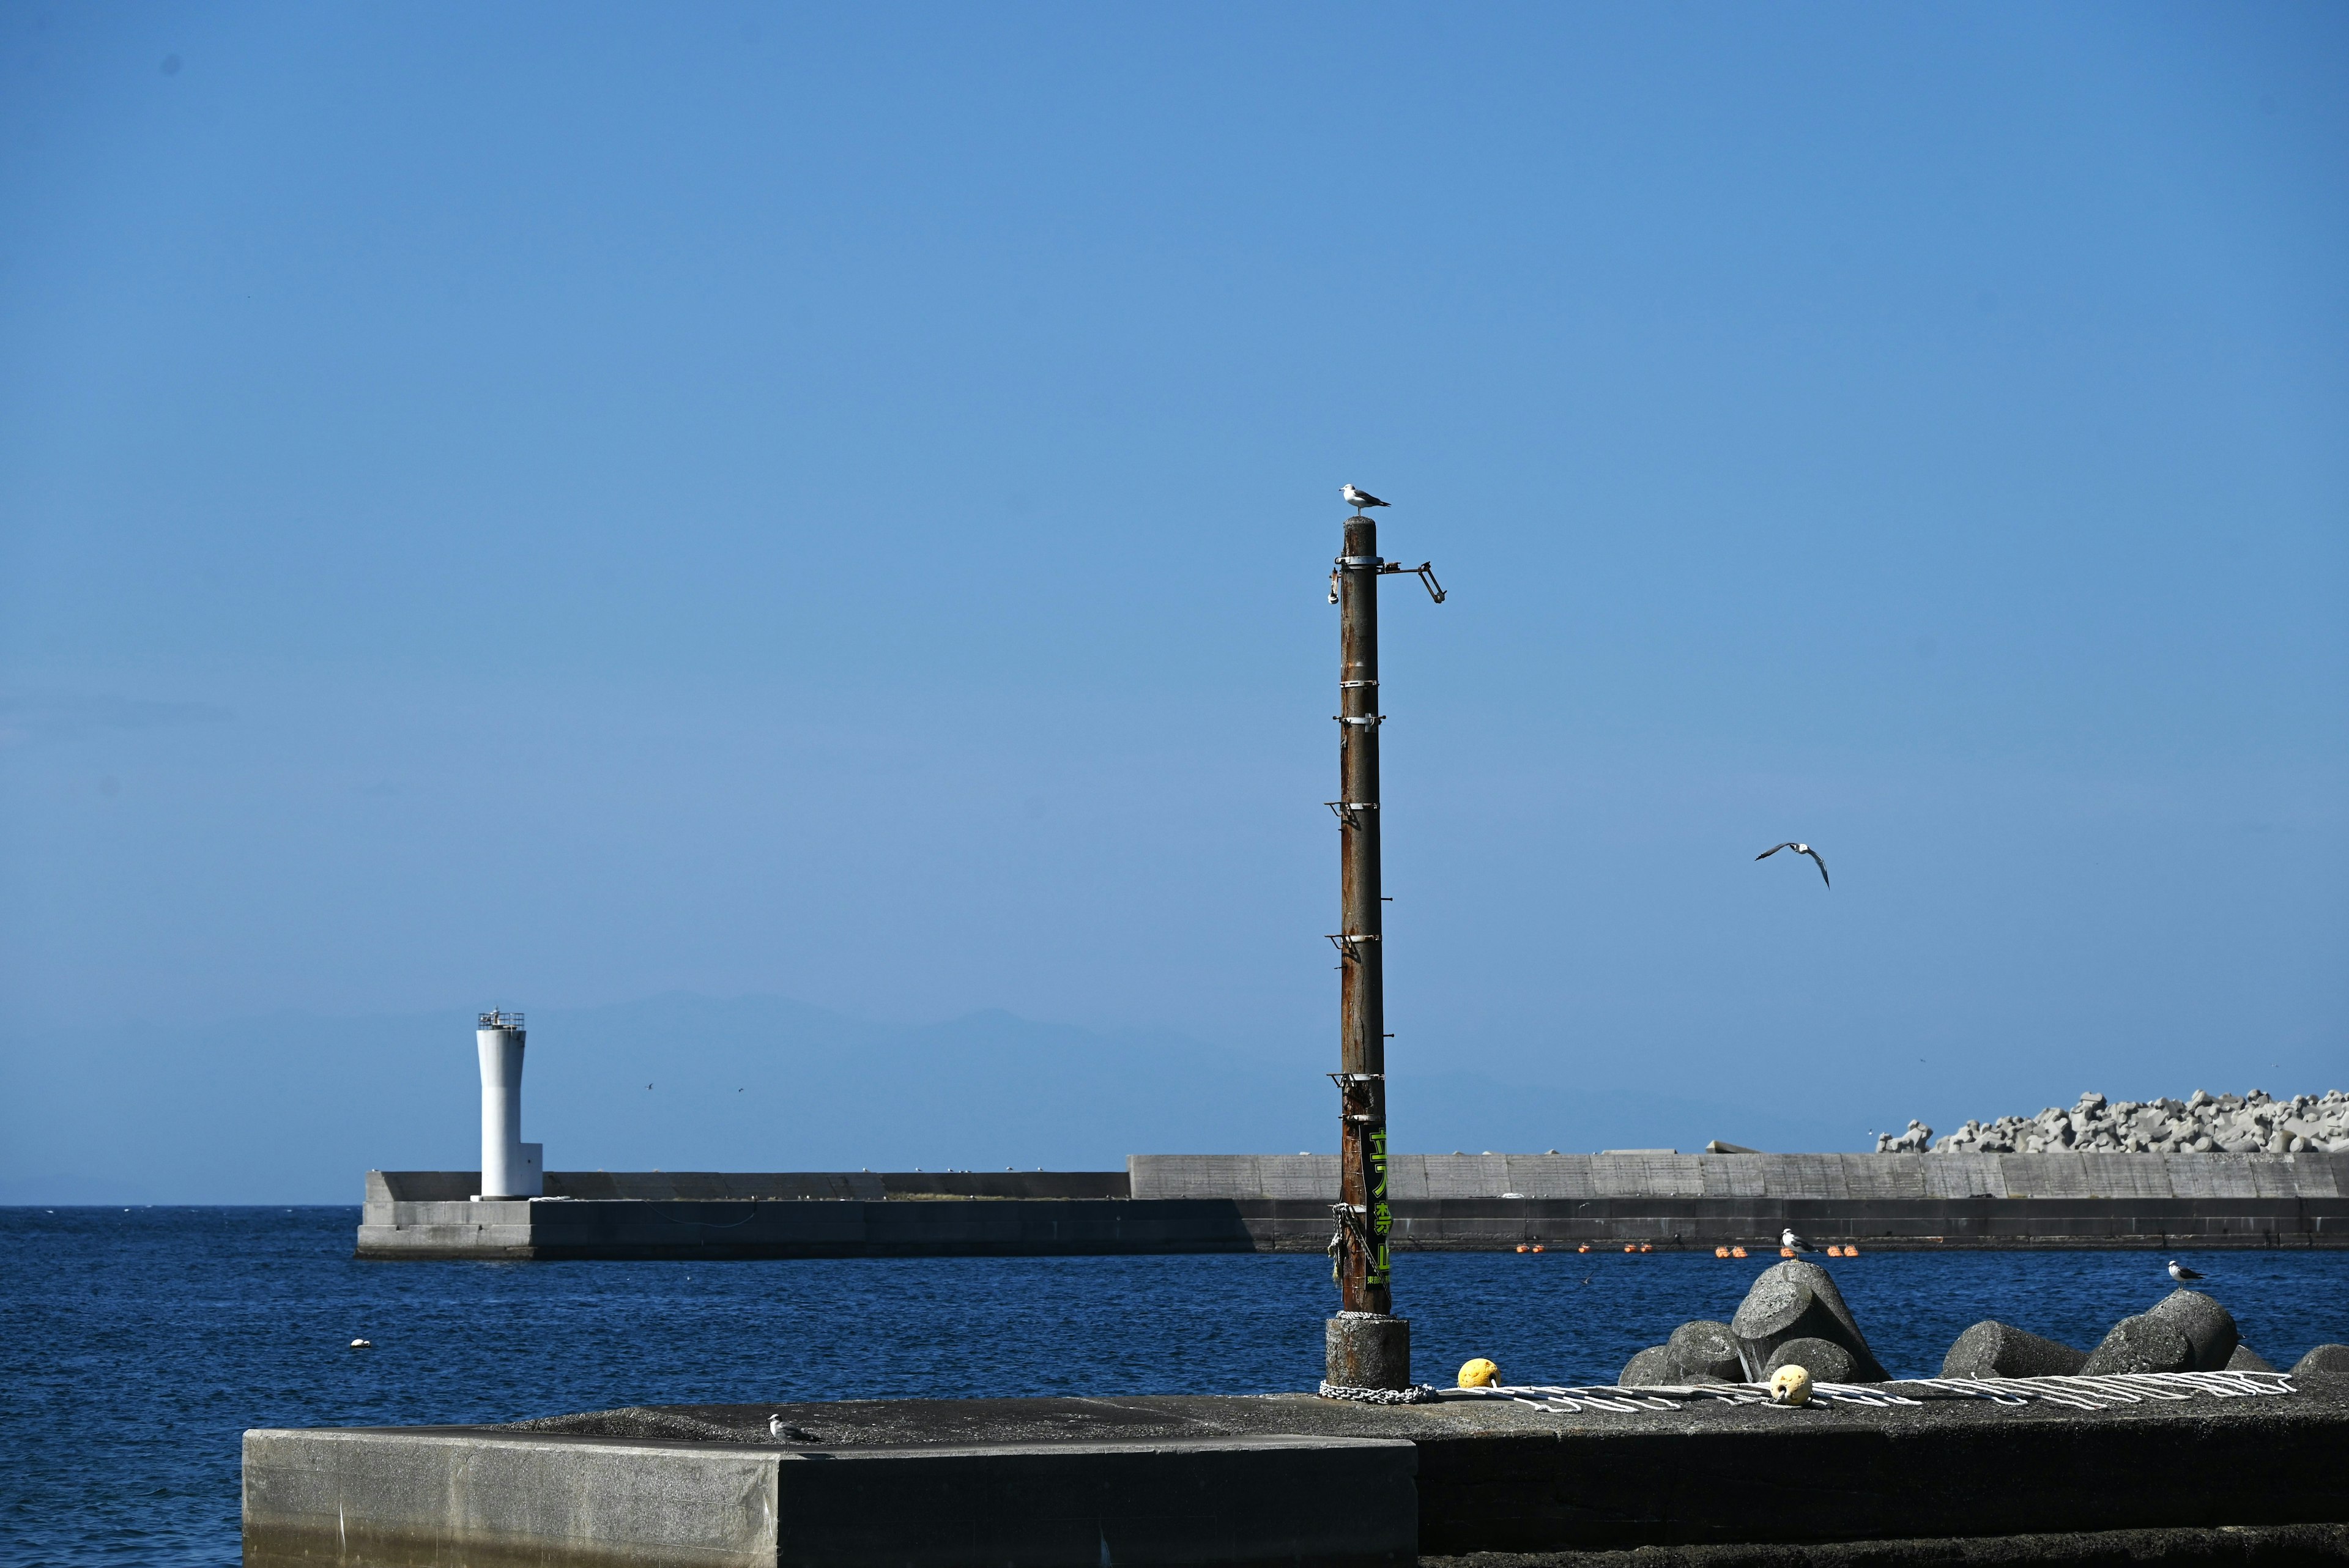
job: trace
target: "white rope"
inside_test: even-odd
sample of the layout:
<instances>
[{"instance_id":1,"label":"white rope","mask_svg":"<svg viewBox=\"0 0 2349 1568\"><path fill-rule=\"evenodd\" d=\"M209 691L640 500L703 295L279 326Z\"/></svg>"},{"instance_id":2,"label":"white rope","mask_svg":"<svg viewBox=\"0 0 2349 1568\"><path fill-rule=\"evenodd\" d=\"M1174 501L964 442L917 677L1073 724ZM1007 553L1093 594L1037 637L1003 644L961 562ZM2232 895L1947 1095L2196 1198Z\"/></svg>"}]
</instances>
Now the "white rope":
<instances>
[{"instance_id":1,"label":"white rope","mask_svg":"<svg viewBox=\"0 0 2349 1568\"><path fill-rule=\"evenodd\" d=\"M2013 1407L2037 1402L2090 1410L2151 1400L2179 1401L2201 1396L2226 1398L2285 1396L2297 1393L2285 1374L2236 1371L2003 1378L1930 1378L1867 1385L1814 1382L1811 1401L1878 1407L1922 1406L1929 1399L1964 1398ZM1670 1410L1705 1401L1738 1406L1769 1404L1768 1385L1721 1383L1682 1386L1514 1386L1428 1390L1430 1397L1441 1399L1503 1399L1550 1412ZM1337 1390L1324 1383L1324 1397L1348 1397L1372 1392ZM1389 1396L1377 1403L1423 1402ZM1901 1390L1921 1390L1921 1399Z\"/></svg>"},{"instance_id":2,"label":"white rope","mask_svg":"<svg viewBox=\"0 0 2349 1568\"><path fill-rule=\"evenodd\" d=\"M2252 1397L2297 1393L2286 1374L2243 1371L2214 1371L1978 1379L1952 1378L1911 1380L1912 1386L2013 1405L2035 1400L2092 1409L2149 1400L2180 1401L2200 1395L2218 1397Z\"/></svg>"}]
</instances>

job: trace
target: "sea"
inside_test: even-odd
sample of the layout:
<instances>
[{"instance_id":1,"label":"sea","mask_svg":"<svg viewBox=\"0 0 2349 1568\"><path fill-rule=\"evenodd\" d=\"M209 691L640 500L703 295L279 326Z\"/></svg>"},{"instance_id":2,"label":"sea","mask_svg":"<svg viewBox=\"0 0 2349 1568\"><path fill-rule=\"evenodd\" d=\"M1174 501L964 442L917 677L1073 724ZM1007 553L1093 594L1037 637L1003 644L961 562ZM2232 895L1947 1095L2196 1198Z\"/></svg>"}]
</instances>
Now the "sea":
<instances>
[{"instance_id":1,"label":"sea","mask_svg":"<svg viewBox=\"0 0 2349 1568\"><path fill-rule=\"evenodd\" d=\"M1311 1390L1320 1374L1321 1321L1335 1306L1326 1260L1314 1255L731 1262L357 1262L357 1208L0 1208L0 1565L225 1565L239 1562L239 1435L248 1428L483 1422L642 1404ZM1471 1356L1494 1357L1510 1382L1609 1383L1632 1354L1690 1318L1727 1318L1769 1256L1568 1251L1400 1255L1395 1278L1397 1311L1413 1320L1416 1375L1440 1382ZM1987 1316L2084 1346L2171 1290L2163 1256L2136 1251L1868 1253L1826 1262L1879 1357L1899 1376L1931 1375L1960 1330ZM2349 1340L2349 1251L2179 1253L2236 1315L2247 1343L2282 1367L2316 1343Z\"/></svg>"}]
</instances>

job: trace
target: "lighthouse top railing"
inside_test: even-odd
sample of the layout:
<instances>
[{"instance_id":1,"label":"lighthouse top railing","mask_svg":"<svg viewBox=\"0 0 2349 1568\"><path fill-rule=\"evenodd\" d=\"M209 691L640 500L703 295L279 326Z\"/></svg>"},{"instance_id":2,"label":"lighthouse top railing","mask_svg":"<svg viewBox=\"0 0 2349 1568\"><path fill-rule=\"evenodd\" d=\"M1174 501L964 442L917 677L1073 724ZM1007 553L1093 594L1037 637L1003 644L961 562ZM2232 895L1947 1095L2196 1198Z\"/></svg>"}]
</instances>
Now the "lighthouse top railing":
<instances>
[{"instance_id":1,"label":"lighthouse top railing","mask_svg":"<svg viewBox=\"0 0 2349 1568\"><path fill-rule=\"evenodd\" d=\"M494 1009L478 1014L478 1028L522 1031L524 1026L524 1016L522 1012Z\"/></svg>"}]
</instances>

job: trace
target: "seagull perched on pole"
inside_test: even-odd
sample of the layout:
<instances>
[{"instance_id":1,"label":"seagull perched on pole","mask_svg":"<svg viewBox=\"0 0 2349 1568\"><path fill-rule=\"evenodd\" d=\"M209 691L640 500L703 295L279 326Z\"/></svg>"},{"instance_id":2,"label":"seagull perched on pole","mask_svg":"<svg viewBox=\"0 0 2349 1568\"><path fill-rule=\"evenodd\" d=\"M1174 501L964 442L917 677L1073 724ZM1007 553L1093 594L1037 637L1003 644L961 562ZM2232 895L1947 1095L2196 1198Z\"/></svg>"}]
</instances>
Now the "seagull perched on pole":
<instances>
[{"instance_id":1,"label":"seagull perched on pole","mask_svg":"<svg viewBox=\"0 0 2349 1568\"><path fill-rule=\"evenodd\" d=\"M1356 514L1360 514L1367 508L1388 507L1388 504L1349 483L1340 487L1342 498L1356 509Z\"/></svg>"},{"instance_id":2,"label":"seagull perched on pole","mask_svg":"<svg viewBox=\"0 0 2349 1568\"><path fill-rule=\"evenodd\" d=\"M1800 855L1807 856L1815 861L1821 872L1823 882L1831 887L1826 867L1816 850L1805 843L1788 841L1778 845L1756 857L1757 860L1767 858L1781 850L1790 849Z\"/></svg>"},{"instance_id":3,"label":"seagull perched on pole","mask_svg":"<svg viewBox=\"0 0 2349 1568\"><path fill-rule=\"evenodd\" d=\"M2173 1260L2168 1263L2168 1272L2173 1281L2183 1282L2201 1280L2207 1277L2203 1273L2184 1266Z\"/></svg>"}]
</instances>

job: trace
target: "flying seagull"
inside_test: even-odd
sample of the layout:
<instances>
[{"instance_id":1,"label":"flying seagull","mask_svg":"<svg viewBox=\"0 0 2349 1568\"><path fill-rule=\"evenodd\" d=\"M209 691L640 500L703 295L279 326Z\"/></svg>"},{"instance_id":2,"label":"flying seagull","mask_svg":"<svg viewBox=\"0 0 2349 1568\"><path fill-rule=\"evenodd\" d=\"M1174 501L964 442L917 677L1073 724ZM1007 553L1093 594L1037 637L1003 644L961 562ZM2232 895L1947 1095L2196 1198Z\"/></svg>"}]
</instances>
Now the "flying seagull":
<instances>
[{"instance_id":1,"label":"flying seagull","mask_svg":"<svg viewBox=\"0 0 2349 1568\"><path fill-rule=\"evenodd\" d=\"M2173 1280L2181 1282L2202 1280L2206 1277L2203 1273L2184 1266L2173 1260L2168 1263L2168 1272Z\"/></svg>"},{"instance_id":2,"label":"flying seagull","mask_svg":"<svg viewBox=\"0 0 2349 1568\"><path fill-rule=\"evenodd\" d=\"M1388 507L1388 504L1349 483L1341 486L1341 495L1346 502L1356 508L1357 515L1368 508Z\"/></svg>"},{"instance_id":3,"label":"flying seagull","mask_svg":"<svg viewBox=\"0 0 2349 1568\"><path fill-rule=\"evenodd\" d=\"M1796 1252L1815 1251L1818 1249L1801 1239L1790 1227L1784 1230L1782 1235L1782 1246Z\"/></svg>"},{"instance_id":4,"label":"flying seagull","mask_svg":"<svg viewBox=\"0 0 2349 1568\"><path fill-rule=\"evenodd\" d=\"M1824 882L1832 887L1824 862L1816 850L1806 844L1789 841L1778 845L1756 857L1756 860L1764 859L1783 849L1790 849L1800 855L1806 855L1814 859L1821 872Z\"/></svg>"}]
</instances>

